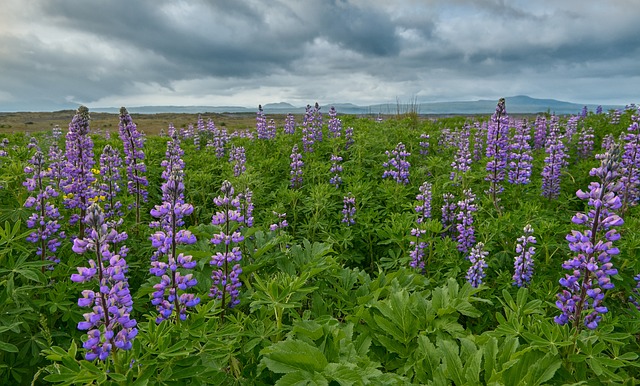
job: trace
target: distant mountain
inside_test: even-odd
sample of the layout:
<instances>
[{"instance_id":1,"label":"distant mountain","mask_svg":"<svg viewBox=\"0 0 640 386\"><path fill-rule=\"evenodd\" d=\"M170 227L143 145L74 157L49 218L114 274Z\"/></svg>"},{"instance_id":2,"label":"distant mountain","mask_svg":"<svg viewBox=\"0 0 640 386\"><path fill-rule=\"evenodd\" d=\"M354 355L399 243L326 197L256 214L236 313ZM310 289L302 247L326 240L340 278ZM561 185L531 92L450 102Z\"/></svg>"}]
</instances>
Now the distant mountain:
<instances>
[{"instance_id":1,"label":"distant mountain","mask_svg":"<svg viewBox=\"0 0 640 386\"><path fill-rule=\"evenodd\" d=\"M332 105L341 114L388 114L405 113L414 109L421 115L453 115L490 114L494 112L497 100L477 100L475 101L455 101L408 104L386 103L360 106L349 103L340 103L321 105L321 111L327 113ZM585 104L548 99L540 99L522 95L505 97L507 112L511 114L531 114L549 112L561 115L572 114L578 114ZM257 106L253 108L238 106L141 106L127 108L130 113L152 114L159 113L186 113L190 114L205 113L257 113ZM305 106L297 107L285 102L263 104L263 109L266 114L285 114L290 113L301 114L305 112ZM118 113L119 108L110 107L106 108L89 108L93 111L100 112ZM625 106L602 105L604 111L621 108ZM598 105L586 104L588 110L595 111Z\"/></svg>"},{"instance_id":2,"label":"distant mountain","mask_svg":"<svg viewBox=\"0 0 640 386\"><path fill-rule=\"evenodd\" d=\"M269 103L262 106L264 111L266 112L270 110L294 110L298 109L294 106L288 103L284 102L280 102L278 103Z\"/></svg>"}]
</instances>

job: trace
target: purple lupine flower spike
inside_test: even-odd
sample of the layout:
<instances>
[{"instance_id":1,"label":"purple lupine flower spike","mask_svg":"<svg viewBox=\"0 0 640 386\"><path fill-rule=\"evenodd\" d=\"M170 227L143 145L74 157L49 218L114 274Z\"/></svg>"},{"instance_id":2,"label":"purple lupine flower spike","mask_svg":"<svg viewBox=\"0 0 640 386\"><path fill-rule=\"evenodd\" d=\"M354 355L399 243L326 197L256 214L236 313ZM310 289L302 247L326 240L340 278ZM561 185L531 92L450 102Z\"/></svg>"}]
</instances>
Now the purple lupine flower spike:
<instances>
[{"instance_id":1,"label":"purple lupine flower spike","mask_svg":"<svg viewBox=\"0 0 640 386\"><path fill-rule=\"evenodd\" d=\"M636 205L640 197L640 129L639 125L640 121L640 117L636 116L632 116L632 121L624 138L624 148L621 162L620 179L622 186L620 194L622 204L619 215L624 216L630 206Z\"/></svg>"},{"instance_id":2,"label":"purple lupine flower spike","mask_svg":"<svg viewBox=\"0 0 640 386\"><path fill-rule=\"evenodd\" d=\"M60 230L61 226L58 222L62 218L57 208L52 204L51 200L55 199L60 194L46 181L51 181L49 172L45 168L44 156L41 151L36 151L33 157L28 161L30 165L24 168L25 173L30 175L23 184L29 192L35 192L36 196L29 196L25 202L24 206L28 208L34 208L35 212L31 215L27 221L27 227L35 230L25 239L37 245L37 253L40 257L41 261L49 260L53 263L59 263L59 259L54 255L61 244L60 239L65 238L65 234ZM48 267L53 270L53 265ZM46 268L43 265L42 270Z\"/></svg>"},{"instance_id":3,"label":"purple lupine flower spike","mask_svg":"<svg viewBox=\"0 0 640 386\"><path fill-rule=\"evenodd\" d=\"M418 215L416 222L418 224L422 224L427 218L431 218L431 212L432 190L432 186L429 182L424 182L419 188L420 193L416 196L416 200L420 203L414 208Z\"/></svg>"},{"instance_id":4,"label":"purple lupine flower spike","mask_svg":"<svg viewBox=\"0 0 640 386\"><path fill-rule=\"evenodd\" d=\"M342 134L342 122L337 116L337 112L334 106L331 106L329 113L330 118L328 123L328 127L329 133L328 131L329 138L340 138Z\"/></svg>"},{"instance_id":5,"label":"purple lupine flower spike","mask_svg":"<svg viewBox=\"0 0 640 386\"><path fill-rule=\"evenodd\" d=\"M353 137L354 133L354 131L353 127L348 126L350 127L345 128L345 145L344 149L347 150L355 143L355 141Z\"/></svg>"},{"instance_id":6,"label":"purple lupine flower spike","mask_svg":"<svg viewBox=\"0 0 640 386\"><path fill-rule=\"evenodd\" d=\"M89 135L90 125L89 110L84 106L80 106L69 125L69 130L66 136L66 164L64 170L64 174L65 178L61 181L61 186L64 193L63 200L64 206L69 209L79 209L79 214L74 214L68 219L72 226L80 220L79 231L79 237L84 238L84 225L82 221L85 216L86 210L90 204L90 199L94 198L95 192L92 185L95 180L92 169L95 163L93 155L93 141Z\"/></svg>"},{"instance_id":7,"label":"purple lupine flower spike","mask_svg":"<svg viewBox=\"0 0 640 386\"><path fill-rule=\"evenodd\" d=\"M533 229L529 223L524 228L524 235L517 239L516 250L517 255L515 256L514 267L513 284L519 287L527 286L530 282L533 275L533 266L534 268L533 256L535 253L535 247L529 245L536 243L536 239L533 236Z\"/></svg>"},{"instance_id":8,"label":"purple lupine flower spike","mask_svg":"<svg viewBox=\"0 0 640 386\"><path fill-rule=\"evenodd\" d=\"M293 115L293 114L288 113L285 120L284 133L287 134L294 134L296 126L295 119Z\"/></svg>"},{"instance_id":9,"label":"purple lupine flower spike","mask_svg":"<svg viewBox=\"0 0 640 386\"><path fill-rule=\"evenodd\" d=\"M552 117L549 133L546 140L545 151L548 154L544 161L545 165L542 172L542 195L550 200L559 198L560 188L561 175L563 168L567 165L565 147L559 131L558 123L556 117Z\"/></svg>"},{"instance_id":10,"label":"purple lupine flower spike","mask_svg":"<svg viewBox=\"0 0 640 386\"><path fill-rule=\"evenodd\" d=\"M132 348L132 341L138 333L136 320L131 318L130 314L133 307L133 303L126 276L128 269L124 256L111 252L109 246L127 237L109 228L105 221L104 214L98 204L93 204L88 207L84 222L89 230L87 238L75 238L72 250L77 253L82 254L89 251L94 253L95 259L89 259L87 267L78 267L78 274L71 274L71 280L78 283L97 282L97 290L87 289L82 291L82 296L78 301L79 307L87 307L92 310L84 315L84 320L78 323L78 330L88 330L88 339L82 344L86 350L85 359L91 361L98 359L104 361L117 349L128 350Z\"/></svg>"},{"instance_id":11,"label":"purple lupine flower spike","mask_svg":"<svg viewBox=\"0 0 640 386\"><path fill-rule=\"evenodd\" d=\"M298 151L298 145L294 144L290 157L291 161L290 166L291 170L290 173L291 177L290 180L290 184L291 188L300 188L302 185L303 178L302 178L304 162L302 160L302 155Z\"/></svg>"},{"instance_id":12,"label":"purple lupine flower spike","mask_svg":"<svg viewBox=\"0 0 640 386\"><path fill-rule=\"evenodd\" d=\"M410 174L409 170L410 164L406 159L411 155L406 149L404 143L399 143L392 152L386 151L385 153L389 159L382 164L385 169L382 178L392 177L398 184L409 184L409 178Z\"/></svg>"},{"instance_id":13,"label":"purple lupine flower spike","mask_svg":"<svg viewBox=\"0 0 640 386\"><path fill-rule=\"evenodd\" d=\"M148 180L144 174L146 171L144 147L145 136L138 129L125 107L121 107L120 112L119 135L123 143L127 177L127 189L129 194L133 195L135 200L133 205L136 213L136 224L140 224L140 208L142 204L148 200L148 191L147 193Z\"/></svg>"},{"instance_id":14,"label":"purple lupine flower spike","mask_svg":"<svg viewBox=\"0 0 640 386\"><path fill-rule=\"evenodd\" d=\"M530 137L529 130L526 119L523 119L517 127L513 140L510 146L508 179L509 183L522 185L529 184L532 170L532 164L533 158L531 155L531 148L529 144Z\"/></svg>"},{"instance_id":15,"label":"purple lupine flower spike","mask_svg":"<svg viewBox=\"0 0 640 386\"><path fill-rule=\"evenodd\" d=\"M211 243L221 246L222 250L211 257L210 264L213 268L212 276L213 284L208 295L221 301L221 306L223 310L227 307L231 308L239 304L239 291L242 284L238 276L243 272L239 263L242 258L241 248L236 245L245 239L238 229L245 223L240 196L235 195L233 187L229 181L224 181L221 188L222 194L214 199L214 203L219 207L220 211L213 215L212 224L220 227L220 233L214 234Z\"/></svg>"},{"instance_id":16,"label":"purple lupine flower spike","mask_svg":"<svg viewBox=\"0 0 640 386\"><path fill-rule=\"evenodd\" d=\"M194 268L197 264L190 255L179 253L177 249L179 245L186 245L193 244L197 241L195 236L188 230L178 229L184 225L184 217L190 215L193 211L193 205L184 202L184 162L181 157L183 154L178 137L173 130L171 140L167 142L166 158L161 164L165 169L161 175L165 180L161 187L163 200L162 205L157 205L151 210L151 214L156 220L150 223L150 227L158 229L150 238L152 245L156 250L151 257L151 264L150 273L162 279L153 287L155 291L152 295L152 304L156 306L159 314L155 323L160 323L174 316L178 320L185 320L187 316L187 308L197 305L201 299L186 291L196 285L197 281L192 274L185 272Z\"/></svg>"},{"instance_id":17,"label":"purple lupine flower spike","mask_svg":"<svg viewBox=\"0 0 640 386\"><path fill-rule=\"evenodd\" d=\"M591 169L590 175L597 177L599 181L590 183L588 193L580 190L575 193L581 200L588 200L588 205L593 208L586 213L578 212L571 220L574 224L584 226L585 230L573 230L566 237L570 249L575 255L570 259L565 261L562 266L571 272L559 281L564 288L557 296L556 305L562 313L554 318L557 323L563 325L569 323L575 328L579 329L583 323L589 329L595 329L608 309L602 304L606 290L614 287L610 277L618 273L611 262L611 257L619 253L619 249L612 244L621 237L613 227L621 226L624 222L614 211L620 210L621 202L617 195L622 184L617 182L621 150L618 146L599 157L601 161L600 167Z\"/></svg>"},{"instance_id":18,"label":"purple lupine flower spike","mask_svg":"<svg viewBox=\"0 0 640 386\"><path fill-rule=\"evenodd\" d=\"M547 134L547 124L545 116L537 116L535 121L534 144L534 149L536 150L544 148L545 146Z\"/></svg>"},{"instance_id":19,"label":"purple lupine flower spike","mask_svg":"<svg viewBox=\"0 0 640 386\"><path fill-rule=\"evenodd\" d=\"M355 224L356 205L356 201L354 196L349 192L349 194L343 198L343 209L342 211L343 217L341 221L346 224L350 226Z\"/></svg>"},{"instance_id":20,"label":"purple lupine flower spike","mask_svg":"<svg viewBox=\"0 0 640 386\"><path fill-rule=\"evenodd\" d=\"M456 155L453 162L450 164L453 170L450 174L450 180L454 181L455 184L460 184L464 176L471 168L472 159L470 149L470 139L471 133L469 125L465 124L458 134L457 139L457 146Z\"/></svg>"},{"instance_id":21,"label":"purple lupine flower spike","mask_svg":"<svg viewBox=\"0 0 640 386\"><path fill-rule=\"evenodd\" d=\"M233 164L234 176L237 177L241 175L241 174L247 170L245 165L246 161L245 148L241 146L237 147L232 144L229 157L229 162Z\"/></svg>"},{"instance_id":22,"label":"purple lupine flower spike","mask_svg":"<svg viewBox=\"0 0 640 386\"><path fill-rule=\"evenodd\" d=\"M332 165L330 169L330 173L334 175L330 179L329 183L337 188L341 185L342 181L340 174L343 170L343 166L339 163L342 162L343 158L337 155L333 154L331 156Z\"/></svg>"},{"instance_id":23,"label":"purple lupine flower spike","mask_svg":"<svg viewBox=\"0 0 640 386\"><path fill-rule=\"evenodd\" d=\"M423 273L425 272L425 250L428 244L420 239L427 231L419 228L413 228L411 231L411 236L415 236L415 240L410 241L410 247L412 247L410 254L411 260L410 267L415 268L419 270Z\"/></svg>"},{"instance_id":24,"label":"purple lupine flower spike","mask_svg":"<svg viewBox=\"0 0 640 386\"><path fill-rule=\"evenodd\" d=\"M486 275L484 269L488 266L485 261L485 259L489 252L484 251L484 243L478 242L471 250L468 259L472 264L470 268L468 269L466 277L467 281L475 288L479 287L482 283Z\"/></svg>"},{"instance_id":25,"label":"purple lupine flower spike","mask_svg":"<svg viewBox=\"0 0 640 386\"><path fill-rule=\"evenodd\" d=\"M496 106L496 110L492 117L488 127L487 138L486 156L490 159L487 164L486 169L488 173L484 180L491 182L488 192L497 211L501 212L498 195L504 190L501 184L505 178L508 158L508 143L509 121L506 111L505 104L505 99L501 98Z\"/></svg>"},{"instance_id":26,"label":"purple lupine flower spike","mask_svg":"<svg viewBox=\"0 0 640 386\"><path fill-rule=\"evenodd\" d=\"M120 191L120 185L121 179L120 170L122 166L122 160L118 151L108 144L104 148L100 158L100 179L99 192L96 198L100 201L104 201L104 207L105 217L109 219L110 223L110 227L117 228L122 222L122 218L123 214L121 210L122 204L117 199L117 195Z\"/></svg>"},{"instance_id":27,"label":"purple lupine flower spike","mask_svg":"<svg viewBox=\"0 0 640 386\"><path fill-rule=\"evenodd\" d=\"M472 247L475 242L475 232L473 224L473 213L477 211L477 207L474 202L475 196L470 189L465 189L463 192L463 199L457 203L457 212L456 216L457 224L456 226L457 232L458 250L465 253Z\"/></svg>"},{"instance_id":28,"label":"purple lupine flower spike","mask_svg":"<svg viewBox=\"0 0 640 386\"><path fill-rule=\"evenodd\" d=\"M453 236L455 228L456 211L457 205L455 201L455 197L450 193L443 193L443 199L444 203L441 209L442 215L442 225L444 229L443 236Z\"/></svg>"},{"instance_id":29,"label":"purple lupine flower spike","mask_svg":"<svg viewBox=\"0 0 640 386\"><path fill-rule=\"evenodd\" d=\"M418 153L424 156L428 155L429 151L429 147L430 143L429 142L430 137L427 133L422 133L420 136L420 140L419 145L420 149Z\"/></svg>"}]
</instances>

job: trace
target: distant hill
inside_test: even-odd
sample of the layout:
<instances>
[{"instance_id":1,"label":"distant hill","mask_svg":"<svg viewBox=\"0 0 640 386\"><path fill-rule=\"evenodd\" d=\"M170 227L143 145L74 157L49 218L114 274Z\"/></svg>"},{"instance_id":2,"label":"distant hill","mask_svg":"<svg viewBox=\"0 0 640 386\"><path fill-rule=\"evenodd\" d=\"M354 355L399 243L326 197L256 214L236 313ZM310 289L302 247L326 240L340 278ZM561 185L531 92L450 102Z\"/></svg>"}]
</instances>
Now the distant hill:
<instances>
[{"instance_id":1,"label":"distant hill","mask_svg":"<svg viewBox=\"0 0 640 386\"><path fill-rule=\"evenodd\" d=\"M419 114L430 115L447 115L490 114L494 112L497 100L477 100L475 101L458 101L419 103L414 105L391 103L376 104L364 106L360 106L349 103L340 103L321 105L321 111L327 113L332 105L341 114L390 114L403 113L415 108ZM507 112L511 114L531 114L549 112L561 115L578 114L585 104L548 99L538 99L523 95L505 97ZM187 113L191 114L202 113L257 113L257 106L253 108L241 106L142 106L138 107L126 107L130 113L154 114L159 113ZM305 112L305 106L297 107L285 102L263 104L263 109L266 114L284 114L291 113L300 114ZM119 108L110 107L106 108L90 108L91 111L100 112L118 113ZM625 106L602 105L604 111L621 108ZM594 112L598 105L586 104L587 108Z\"/></svg>"}]
</instances>

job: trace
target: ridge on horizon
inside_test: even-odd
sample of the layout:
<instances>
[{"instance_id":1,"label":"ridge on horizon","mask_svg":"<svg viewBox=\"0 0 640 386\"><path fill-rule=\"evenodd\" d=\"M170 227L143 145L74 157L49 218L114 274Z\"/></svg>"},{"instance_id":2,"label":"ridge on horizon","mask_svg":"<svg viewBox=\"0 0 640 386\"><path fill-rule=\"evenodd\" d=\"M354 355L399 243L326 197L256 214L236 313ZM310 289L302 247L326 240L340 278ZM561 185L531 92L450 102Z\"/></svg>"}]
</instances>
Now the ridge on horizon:
<instances>
[{"instance_id":1,"label":"ridge on horizon","mask_svg":"<svg viewBox=\"0 0 640 386\"><path fill-rule=\"evenodd\" d=\"M353 114L357 115L370 114L394 114L415 109L422 115L434 115L459 114L463 115L478 114L491 114L498 99L478 99L476 100L448 101L435 101L427 102L411 101L405 104L401 101L376 103L367 105L358 105L348 102L321 103L322 112L328 111L331 106L335 107L339 114ZM525 114L551 112L558 114L578 114L585 105L590 110L595 110L598 105L594 104L585 104L558 100L551 98L535 98L523 94L505 97L507 101L507 112L516 114L521 113ZM129 113L144 114L173 113L256 113L259 106L252 107L228 105L140 105L138 106L126 106ZM300 114L305 112L305 106L296 106L287 101L262 103L265 114L284 114L289 113ZM27 111L40 112L75 110L79 105L75 103L66 103L51 110L42 110L16 109L10 110L9 106L0 106L0 111L9 112ZM91 111L109 113L118 113L121 107L97 107L86 104ZM602 105L603 110L607 111L625 107L621 105Z\"/></svg>"}]
</instances>

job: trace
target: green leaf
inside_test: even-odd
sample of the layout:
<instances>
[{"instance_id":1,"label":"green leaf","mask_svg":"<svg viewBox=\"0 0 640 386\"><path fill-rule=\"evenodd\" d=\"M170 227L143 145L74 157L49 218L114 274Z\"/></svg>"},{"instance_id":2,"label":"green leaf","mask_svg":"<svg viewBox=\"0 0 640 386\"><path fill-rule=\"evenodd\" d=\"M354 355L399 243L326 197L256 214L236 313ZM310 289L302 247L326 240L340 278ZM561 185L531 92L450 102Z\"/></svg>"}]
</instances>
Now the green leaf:
<instances>
[{"instance_id":1,"label":"green leaf","mask_svg":"<svg viewBox=\"0 0 640 386\"><path fill-rule=\"evenodd\" d=\"M438 346L441 350L443 354L443 362L446 367L446 373L450 379L452 379L456 385L464 385L463 376L463 369L461 360L459 356L458 349L458 345L454 342L450 340L438 340Z\"/></svg>"},{"instance_id":2,"label":"green leaf","mask_svg":"<svg viewBox=\"0 0 640 386\"><path fill-rule=\"evenodd\" d=\"M312 372L316 371L321 372L328 364L327 360L319 349L305 342L298 340L289 340L279 342L264 349L260 352L263 356L262 362L272 371L276 373L290 373L298 370L302 370Z\"/></svg>"},{"instance_id":3,"label":"green leaf","mask_svg":"<svg viewBox=\"0 0 640 386\"><path fill-rule=\"evenodd\" d=\"M312 385L321 386L327 386L328 382L322 375L318 374L313 374L299 370L294 372L286 374L279 379L275 384L275 386L314 386Z\"/></svg>"},{"instance_id":4,"label":"green leaf","mask_svg":"<svg viewBox=\"0 0 640 386\"><path fill-rule=\"evenodd\" d=\"M7 342L4 342L0 341L0 350L8 352L12 352L16 353L20 350L18 350L17 346Z\"/></svg>"}]
</instances>

